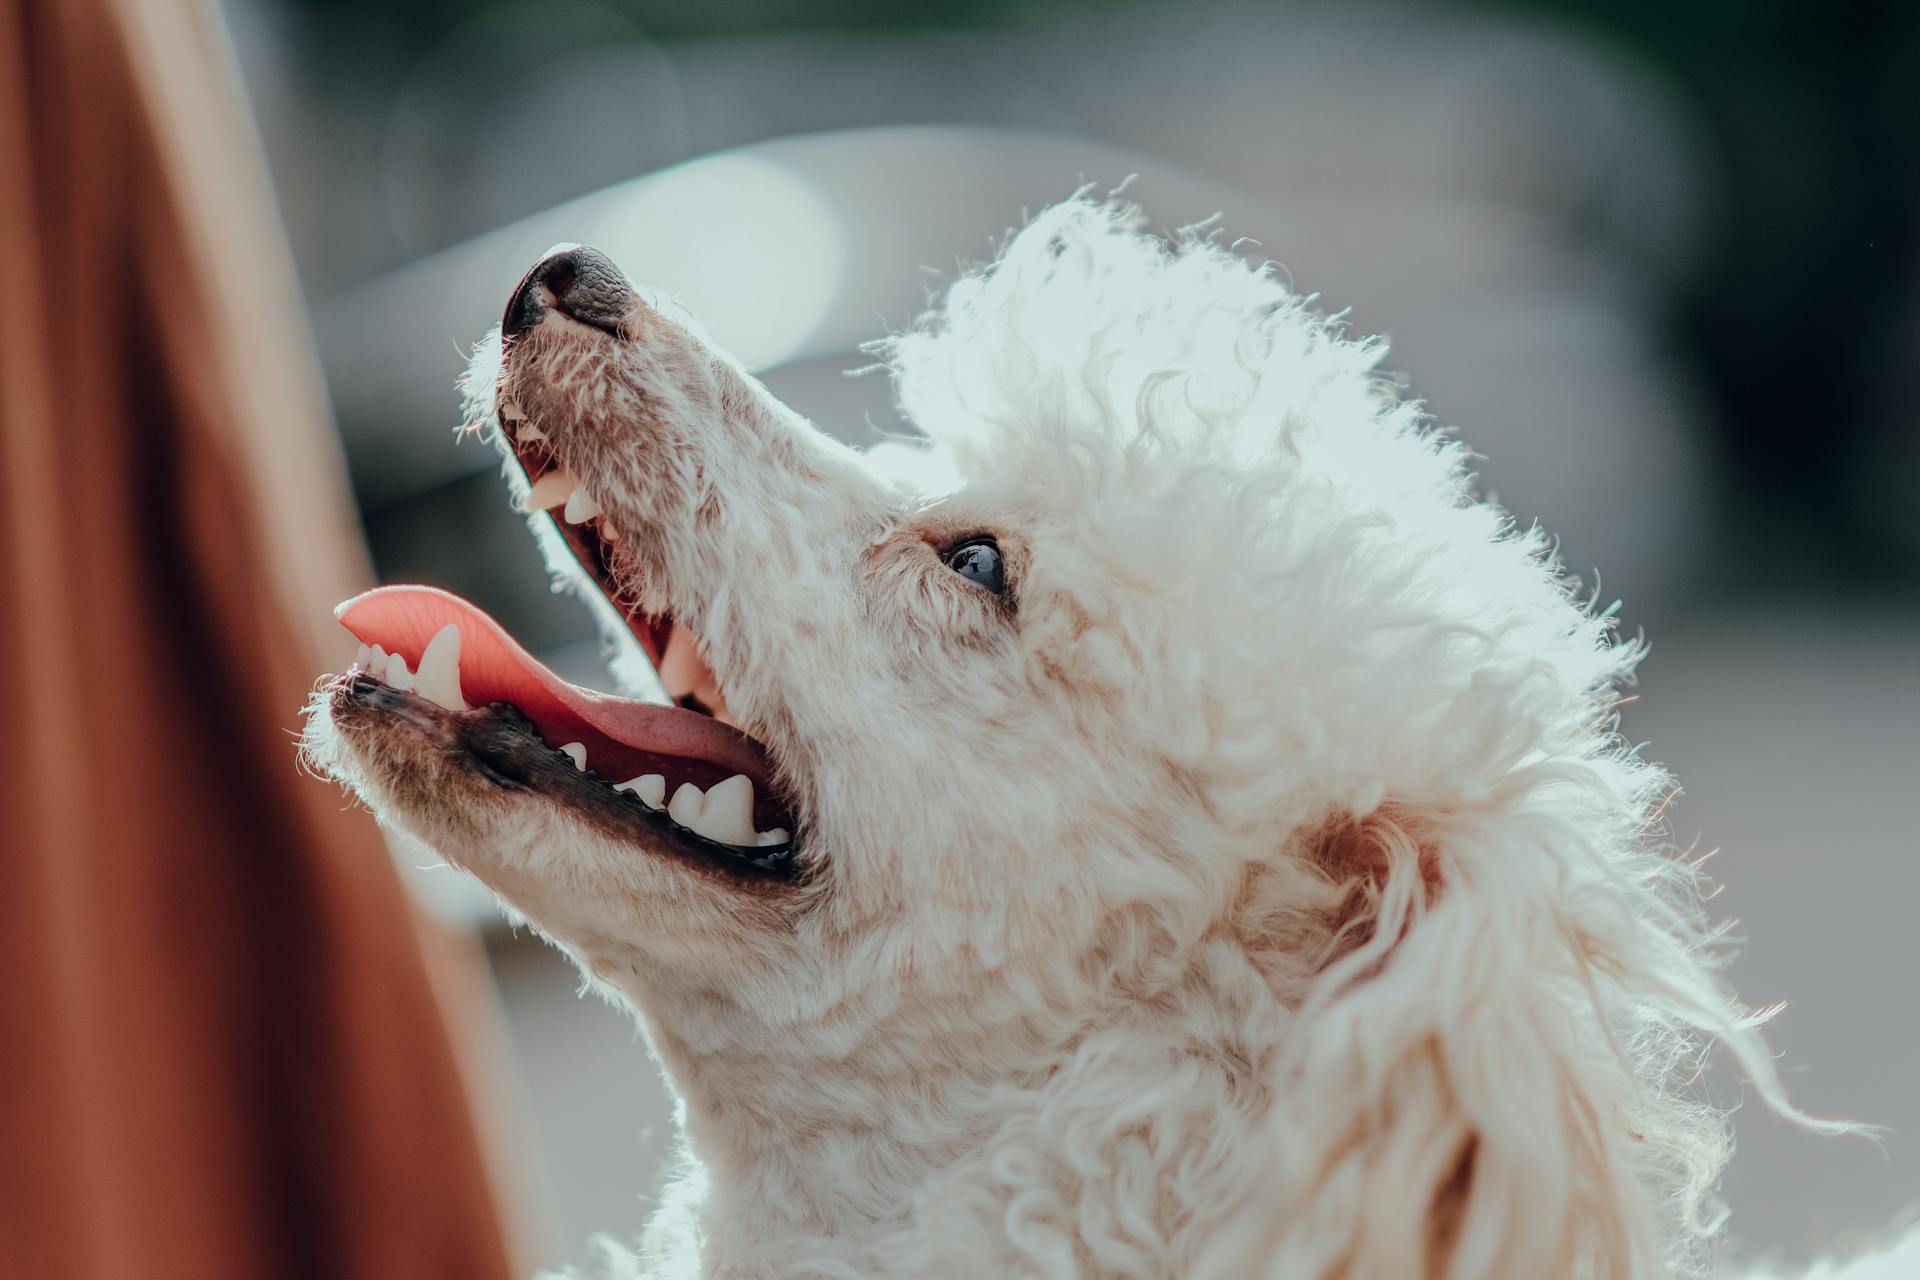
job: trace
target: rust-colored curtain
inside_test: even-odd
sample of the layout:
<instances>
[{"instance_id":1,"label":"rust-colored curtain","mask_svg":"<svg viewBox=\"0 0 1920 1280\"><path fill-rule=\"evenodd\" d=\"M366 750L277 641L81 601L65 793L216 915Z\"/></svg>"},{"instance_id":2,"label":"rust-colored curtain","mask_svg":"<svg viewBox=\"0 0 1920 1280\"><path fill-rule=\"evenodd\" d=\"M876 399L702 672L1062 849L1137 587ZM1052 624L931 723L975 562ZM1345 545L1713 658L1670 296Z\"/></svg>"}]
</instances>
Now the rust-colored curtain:
<instances>
[{"instance_id":1,"label":"rust-colored curtain","mask_svg":"<svg viewBox=\"0 0 1920 1280\"><path fill-rule=\"evenodd\" d=\"M246 1278L503 1276L506 1250L451 1040L428 974L431 954L369 819L297 770L292 731L312 677L344 652L325 611L365 575L292 284L222 31L196 0L0 0L0 742L0 1276Z\"/></svg>"}]
</instances>

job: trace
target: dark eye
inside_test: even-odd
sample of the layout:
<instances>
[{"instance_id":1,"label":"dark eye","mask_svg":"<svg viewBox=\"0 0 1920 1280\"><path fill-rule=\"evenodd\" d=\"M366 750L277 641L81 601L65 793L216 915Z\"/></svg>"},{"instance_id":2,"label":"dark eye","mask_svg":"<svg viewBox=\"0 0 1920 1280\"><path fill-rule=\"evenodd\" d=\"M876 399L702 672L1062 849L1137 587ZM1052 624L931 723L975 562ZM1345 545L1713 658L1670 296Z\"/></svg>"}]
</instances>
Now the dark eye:
<instances>
[{"instance_id":1,"label":"dark eye","mask_svg":"<svg viewBox=\"0 0 1920 1280\"><path fill-rule=\"evenodd\" d=\"M943 562L962 576L999 595L1004 595L1006 590L1005 574L1002 554L995 540L986 536L977 536L962 541L947 549L942 555Z\"/></svg>"}]
</instances>

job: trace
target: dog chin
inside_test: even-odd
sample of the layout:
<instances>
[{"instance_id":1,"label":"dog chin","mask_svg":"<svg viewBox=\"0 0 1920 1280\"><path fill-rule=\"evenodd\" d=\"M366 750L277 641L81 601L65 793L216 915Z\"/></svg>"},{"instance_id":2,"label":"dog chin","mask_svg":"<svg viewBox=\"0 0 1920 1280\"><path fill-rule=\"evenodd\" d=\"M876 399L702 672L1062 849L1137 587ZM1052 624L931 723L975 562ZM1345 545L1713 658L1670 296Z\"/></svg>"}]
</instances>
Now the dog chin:
<instances>
[{"instance_id":1,"label":"dog chin","mask_svg":"<svg viewBox=\"0 0 1920 1280\"><path fill-rule=\"evenodd\" d=\"M499 892L516 873L530 870L559 844L551 827L565 815L539 813L545 806L532 790L487 776L474 762L463 759L458 738L442 725L424 717L375 707L350 695L344 678L333 681L310 705L302 749L310 767L354 792L383 824L423 844L459 868L471 872Z\"/></svg>"},{"instance_id":2,"label":"dog chin","mask_svg":"<svg viewBox=\"0 0 1920 1280\"><path fill-rule=\"evenodd\" d=\"M453 713L379 684L336 677L314 698L308 710L302 753L310 768L355 792L380 821L480 880L508 909L573 954L593 976L626 987L642 971L695 963L710 971L723 968L728 950L716 941L778 930L785 920L785 880L740 873L727 859L661 823L653 823L542 744L518 712L498 706Z\"/></svg>"}]
</instances>

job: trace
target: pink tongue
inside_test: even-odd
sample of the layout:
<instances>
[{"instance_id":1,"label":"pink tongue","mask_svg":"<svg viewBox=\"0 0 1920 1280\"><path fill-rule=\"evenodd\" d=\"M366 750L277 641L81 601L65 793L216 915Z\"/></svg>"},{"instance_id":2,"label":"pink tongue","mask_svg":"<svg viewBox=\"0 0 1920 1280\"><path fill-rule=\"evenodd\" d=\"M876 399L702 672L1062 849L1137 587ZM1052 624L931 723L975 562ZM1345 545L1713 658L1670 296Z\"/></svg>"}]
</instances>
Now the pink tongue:
<instances>
[{"instance_id":1,"label":"pink tongue","mask_svg":"<svg viewBox=\"0 0 1920 1280\"><path fill-rule=\"evenodd\" d=\"M400 654L414 670L432 636L451 623L460 629L460 684L465 702L477 707L496 702L510 703L530 718L550 746L579 741L587 746L589 768L615 782L646 773L663 773L671 789L684 780L706 787L734 773L745 773L755 784L757 815L778 812L770 793L771 768L762 748L748 736L699 712L614 697L575 686L555 675L514 641L487 613L458 596L428 586L394 586L375 589L338 605L334 616L362 642Z\"/></svg>"}]
</instances>

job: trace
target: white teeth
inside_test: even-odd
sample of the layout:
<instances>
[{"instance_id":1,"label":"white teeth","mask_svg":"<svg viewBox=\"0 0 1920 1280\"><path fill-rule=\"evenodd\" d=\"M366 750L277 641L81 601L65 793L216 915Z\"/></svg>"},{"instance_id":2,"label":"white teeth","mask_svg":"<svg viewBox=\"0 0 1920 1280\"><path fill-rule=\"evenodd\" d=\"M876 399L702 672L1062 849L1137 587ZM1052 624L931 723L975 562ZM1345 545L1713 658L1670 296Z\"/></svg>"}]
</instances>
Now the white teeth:
<instances>
[{"instance_id":1,"label":"white teeth","mask_svg":"<svg viewBox=\"0 0 1920 1280\"><path fill-rule=\"evenodd\" d=\"M529 512L548 510L569 501L577 486L577 482L563 467L546 474L534 483L522 503L522 509Z\"/></svg>"},{"instance_id":2,"label":"white teeth","mask_svg":"<svg viewBox=\"0 0 1920 1280\"><path fill-rule=\"evenodd\" d=\"M415 680L402 655L396 652L388 655L383 677L387 685L400 690L410 690L414 688Z\"/></svg>"},{"instance_id":3,"label":"white teeth","mask_svg":"<svg viewBox=\"0 0 1920 1280\"><path fill-rule=\"evenodd\" d=\"M500 412L505 421L516 422L524 420L526 416L516 403L510 400L506 400L501 403Z\"/></svg>"},{"instance_id":4,"label":"white teeth","mask_svg":"<svg viewBox=\"0 0 1920 1280\"><path fill-rule=\"evenodd\" d=\"M790 842L787 830L779 828L757 833L752 826L753 784L745 775L735 774L704 791L693 783L684 783L675 790L671 802L664 805L669 816L676 824L715 842L742 847L774 847ZM661 774L647 774L616 785L614 790L629 792L654 809L661 809L667 785Z\"/></svg>"},{"instance_id":5,"label":"white teeth","mask_svg":"<svg viewBox=\"0 0 1920 1280\"><path fill-rule=\"evenodd\" d=\"M704 793L696 784L684 783L676 790L668 807L669 816L681 826L696 830L704 807Z\"/></svg>"},{"instance_id":6,"label":"white teeth","mask_svg":"<svg viewBox=\"0 0 1920 1280\"><path fill-rule=\"evenodd\" d=\"M526 426L518 429L515 434L518 440L524 442L547 442L548 438L545 433L533 426Z\"/></svg>"},{"instance_id":7,"label":"white teeth","mask_svg":"<svg viewBox=\"0 0 1920 1280\"><path fill-rule=\"evenodd\" d=\"M358 646L354 661L355 665L364 670L371 670L371 648L363 643Z\"/></svg>"},{"instance_id":8,"label":"white teeth","mask_svg":"<svg viewBox=\"0 0 1920 1280\"><path fill-rule=\"evenodd\" d=\"M692 826L698 833L717 842L734 845L752 845L755 835L752 822L753 785L744 774L734 774L707 790L701 813Z\"/></svg>"},{"instance_id":9,"label":"white teeth","mask_svg":"<svg viewBox=\"0 0 1920 1280\"><path fill-rule=\"evenodd\" d=\"M658 809L665 807L665 779L659 773L639 776L615 785L615 790L630 792L651 808Z\"/></svg>"},{"instance_id":10,"label":"white teeth","mask_svg":"<svg viewBox=\"0 0 1920 1280\"><path fill-rule=\"evenodd\" d=\"M603 520L598 527L599 534L603 541L611 545L621 541L621 537L617 530L609 523Z\"/></svg>"},{"instance_id":11,"label":"white teeth","mask_svg":"<svg viewBox=\"0 0 1920 1280\"><path fill-rule=\"evenodd\" d=\"M420 659L414 675L414 692L451 711L465 711L470 708L463 698L459 679L460 633L457 624L447 624L432 637Z\"/></svg>"},{"instance_id":12,"label":"white teeth","mask_svg":"<svg viewBox=\"0 0 1920 1280\"><path fill-rule=\"evenodd\" d=\"M602 510L597 503L582 490L576 488L568 498L563 514L564 519L570 523L579 524L602 514Z\"/></svg>"},{"instance_id":13,"label":"white teeth","mask_svg":"<svg viewBox=\"0 0 1920 1280\"><path fill-rule=\"evenodd\" d=\"M562 744L559 750L568 756L573 762L577 770L585 771L586 767L587 753L583 743L577 742Z\"/></svg>"},{"instance_id":14,"label":"white teeth","mask_svg":"<svg viewBox=\"0 0 1920 1280\"><path fill-rule=\"evenodd\" d=\"M387 664L388 654L380 644L372 645L370 656L370 670L377 674L383 672Z\"/></svg>"}]
</instances>

